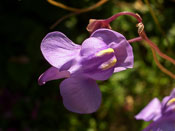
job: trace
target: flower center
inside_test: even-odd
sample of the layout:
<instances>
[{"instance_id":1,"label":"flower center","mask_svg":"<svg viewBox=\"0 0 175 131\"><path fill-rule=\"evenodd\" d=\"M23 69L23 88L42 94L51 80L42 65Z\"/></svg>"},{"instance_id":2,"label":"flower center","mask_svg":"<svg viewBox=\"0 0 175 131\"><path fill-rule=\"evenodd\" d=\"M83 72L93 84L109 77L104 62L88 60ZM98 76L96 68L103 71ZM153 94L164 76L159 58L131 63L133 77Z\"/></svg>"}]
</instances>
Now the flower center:
<instances>
[{"instance_id":1,"label":"flower center","mask_svg":"<svg viewBox=\"0 0 175 131\"><path fill-rule=\"evenodd\" d=\"M117 60L115 56L115 55L107 61L101 64L99 68L103 70L106 70L112 67L116 64ZM96 56L99 56L97 57L106 55L110 54L114 54L114 50L112 48L108 48L108 49L103 50L97 53L96 52Z\"/></svg>"},{"instance_id":2,"label":"flower center","mask_svg":"<svg viewBox=\"0 0 175 131\"><path fill-rule=\"evenodd\" d=\"M107 48L109 49L105 49L101 51L100 50L97 54L96 52L96 56L102 56L108 54L114 53L114 50L111 48Z\"/></svg>"},{"instance_id":3,"label":"flower center","mask_svg":"<svg viewBox=\"0 0 175 131\"><path fill-rule=\"evenodd\" d=\"M103 64L100 65L100 67L102 70L106 70L112 67L116 64L117 60L115 56L113 57L109 60L108 61L103 63Z\"/></svg>"},{"instance_id":4,"label":"flower center","mask_svg":"<svg viewBox=\"0 0 175 131\"><path fill-rule=\"evenodd\" d=\"M169 100L167 104L168 106L174 103L175 102L175 98L173 98Z\"/></svg>"}]
</instances>

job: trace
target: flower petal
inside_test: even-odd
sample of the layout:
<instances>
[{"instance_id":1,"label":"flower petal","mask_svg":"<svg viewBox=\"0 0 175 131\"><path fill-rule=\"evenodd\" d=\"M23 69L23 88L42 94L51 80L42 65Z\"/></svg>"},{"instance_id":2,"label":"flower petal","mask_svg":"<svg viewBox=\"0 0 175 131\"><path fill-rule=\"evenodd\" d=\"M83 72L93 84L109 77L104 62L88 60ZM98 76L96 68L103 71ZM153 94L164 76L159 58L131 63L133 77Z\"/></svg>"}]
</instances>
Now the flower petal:
<instances>
[{"instance_id":1,"label":"flower petal","mask_svg":"<svg viewBox=\"0 0 175 131\"><path fill-rule=\"evenodd\" d=\"M116 68L115 67L114 72L118 72L124 70L128 68L133 68L134 62L134 57L133 53L132 48L129 44L129 43L124 42L122 43L117 46L113 47L114 49L115 47L115 51L116 53L115 54L117 59Z\"/></svg>"},{"instance_id":2,"label":"flower petal","mask_svg":"<svg viewBox=\"0 0 175 131\"><path fill-rule=\"evenodd\" d=\"M69 63L78 55L80 50L80 46L75 44L62 33L60 32L52 32L48 34L47 34L43 40L42 39L41 46L41 50L43 54L43 55L48 62L53 66L59 68L61 68L61 66L67 63Z\"/></svg>"},{"instance_id":3,"label":"flower petal","mask_svg":"<svg viewBox=\"0 0 175 131\"><path fill-rule=\"evenodd\" d=\"M91 37L94 37L100 40L101 40L108 45L114 42L117 44L124 40L126 40L126 39L123 35L119 33L109 29L102 28L97 30L93 33L92 33Z\"/></svg>"},{"instance_id":4,"label":"flower petal","mask_svg":"<svg viewBox=\"0 0 175 131\"><path fill-rule=\"evenodd\" d=\"M63 78L67 78L70 77L70 73L67 71L62 71L60 72L58 68L52 67L51 67L42 74L40 76L38 79L38 84L41 85L45 84L47 81L59 79Z\"/></svg>"},{"instance_id":5,"label":"flower petal","mask_svg":"<svg viewBox=\"0 0 175 131\"><path fill-rule=\"evenodd\" d=\"M99 107L101 103L101 93L96 82L93 80L79 75L79 77L71 77L67 79L64 80L60 85L60 92L63 98L63 102L65 107L69 110L73 112L84 114L92 113L96 111Z\"/></svg>"},{"instance_id":6,"label":"flower petal","mask_svg":"<svg viewBox=\"0 0 175 131\"><path fill-rule=\"evenodd\" d=\"M173 89L170 95L163 98L161 105L162 103L162 113L167 113L165 112L173 111L175 108L175 89Z\"/></svg>"},{"instance_id":7,"label":"flower petal","mask_svg":"<svg viewBox=\"0 0 175 131\"><path fill-rule=\"evenodd\" d=\"M175 97L175 88L174 88L171 93L170 96L171 98Z\"/></svg>"},{"instance_id":8,"label":"flower petal","mask_svg":"<svg viewBox=\"0 0 175 131\"><path fill-rule=\"evenodd\" d=\"M162 117L156 121L151 123L148 127L143 130L146 131L175 131L175 123L174 125L175 121L175 113L173 114L169 114L168 116Z\"/></svg>"},{"instance_id":9,"label":"flower petal","mask_svg":"<svg viewBox=\"0 0 175 131\"><path fill-rule=\"evenodd\" d=\"M154 98L140 113L135 116L136 119L139 120L149 121L152 120L156 120L161 117L161 105L160 101L156 98Z\"/></svg>"},{"instance_id":10,"label":"flower petal","mask_svg":"<svg viewBox=\"0 0 175 131\"><path fill-rule=\"evenodd\" d=\"M113 73L116 60L117 61L114 55L115 54L106 54L102 56L92 56L91 58L91 56L87 58L84 58L81 63L82 64L82 68L81 68L84 75L85 75L89 78L91 78L95 80L104 80L108 79Z\"/></svg>"},{"instance_id":11,"label":"flower petal","mask_svg":"<svg viewBox=\"0 0 175 131\"><path fill-rule=\"evenodd\" d=\"M165 96L167 97L164 97L161 103L162 108L162 112L164 112L166 110L166 106L167 102L172 98L169 96Z\"/></svg>"},{"instance_id":12,"label":"flower petal","mask_svg":"<svg viewBox=\"0 0 175 131\"><path fill-rule=\"evenodd\" d=\"M82 43L81 54L83 56L91 55L95 53L101 49L105 48L107 46L102 40L92 37L91 37L87 39Z\"/></svg>"},{"instance_id":13,"label":"flower petal","mask_svg":"<svg viewBox=\"0 0 175 131\"><path fill-rule=\"evenodd\" d=\"M114 49L115 50L115 54L117 59L116 67L114 71L114 72L118 72L124 70L128 68L132 68L133 67L134 59L132 48L131 46L123 35L119 33L112 30L106 29L100 29L96 31L90 36L93 37L97 38L101 40L109 46L109 47Z\"/></svg>"},{"instance_id":14,"label":"flower petal","mask_svg":"<svg viewBox=\"0 0 175 131\"><path fill-rule=\"evenodd\" d=\"M94 68L96 69L86 70L83 72L84 74L85 75L89 78L96 80L106 80L113 74L114 68L113 68L106 70L98 69Z\"/></svg>"}]
</instances>

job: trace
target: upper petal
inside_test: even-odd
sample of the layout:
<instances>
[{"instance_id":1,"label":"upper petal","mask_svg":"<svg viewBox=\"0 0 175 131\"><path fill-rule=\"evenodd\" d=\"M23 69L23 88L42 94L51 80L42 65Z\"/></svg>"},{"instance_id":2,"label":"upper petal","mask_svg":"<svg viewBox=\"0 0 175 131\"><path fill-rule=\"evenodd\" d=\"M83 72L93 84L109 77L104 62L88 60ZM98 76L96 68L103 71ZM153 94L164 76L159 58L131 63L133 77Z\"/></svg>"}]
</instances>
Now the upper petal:
<instances>
[{"instance_id":1,"label":"upper petal","mask_svg":"<svg viewBox=\"0 0 175 131\"><path fill-rule=\"evenodd\" d=\"M113 47L116 53L115 54L118 61L117 61L115 70L114 71L114 72L118 72L124 70L128 68L133 68L134 62L134 57L132 48L130 44L125 41L121 42L120 44L116 45L117 44L113 45Z\"/></svg>"},{"instance_id":2,"label":"upper petal","mask_svg":"<svg viewBox=\"0 0 175 131\"><path fill-rule=\"evenodd\" d=\"M114 42L117 44L124 40L126 40L126 38L121 34L115 31L108 29L102 28L97 30L93 33L92 33L91 37L94 37L101 40L108 45Z\"/></svg>"},{"instance_id":3,"label":"upper petal","mask_svg":"<svg viewBox=\"0 0 175 131\"><path fill-rule=\"evenodd\" d=\"M104 48L107 46L106 43L105 44L102 40L92 37L91 37L87 39L82 43L81 53L79 53L83 56L91 55Z\"/></svg>"},{"instance_id":4,"label":"upper petal","mask_svg":"<svg viewBox=\"0 0 175 131\"><path fill-rule=\"evenodd\" d=\"M43 73L42 73L38 79L38 84L41 85L45 84L47 81L56 80L57 79L66 78L70 77L70 73L67 71L59 71L59 69L54 67L50 67L50 68Z\"/></svg>"},{"instance_id":5,"label":"upper petal","mask_svg":"<svg viewBox=\"0 0 175 131\"><path fill-rule=\"evenodd\" d=\"M161 105L160 101L156 98L154 98L140 113L135 116L136 119L138 120L142 120L147 121L154 120L158 119L161 115Z\"/></svg>"},{"instance_id":6,"label":"upper petal","mask_svg":"<svg viewBox=\"0 0 175 131\"><path fill-rule=\"evenodd\" d=\"M132 47L128 42L125 37L121 34L112 30L106 29L101 29L97 30L90 36L93 37L97 38L101 40L109 46L109 47L114 49L115 50L115 54L117 59L116 67L114 71L114 72L118 72L124 70L128 68L132 68L133 67L134 59Z\"/></svg>"},{"instance_id":7,"label":"upper petal","mask_svg":"<svg viewBox=\"0 0 175 131\"><path fill-rule=\"evenodd\" d=\"M75 44L68 38L62 33L60 32L52 32L48 34L44 37L44 38L41 43L41 50L43 55L48 62L53 66L59 68L65 64L68 63L74 59L78 55L80 50L80 46Z\"/></svg>"},{"instance_id":8,"label":"upper petal","mask_svg":"<svg viewBox=\"0 0 175 131\"><path fill-rule=\"evenodd\" d=\"M96 111L99 107L101 103L101 93L96 82L93 80L80 75L76 77L71 77L67 79L64 80L60 85L60 92L63 98L63 102L65 107L69 110L73 112L84 114L92 113Z\"/></svg>"}]
</instances>

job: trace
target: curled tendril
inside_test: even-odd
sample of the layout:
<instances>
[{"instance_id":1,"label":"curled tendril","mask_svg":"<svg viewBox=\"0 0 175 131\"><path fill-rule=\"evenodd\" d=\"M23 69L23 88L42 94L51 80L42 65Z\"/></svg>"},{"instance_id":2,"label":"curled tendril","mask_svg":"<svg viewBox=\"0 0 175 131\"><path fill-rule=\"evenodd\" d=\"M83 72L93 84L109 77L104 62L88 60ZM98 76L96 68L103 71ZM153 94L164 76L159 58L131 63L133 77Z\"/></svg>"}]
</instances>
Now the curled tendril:
<instances>
[{"instance_id":1,"label":"curled tendril","mask_svg":"<svg viewBox=\"0 0 175 131\"><path fill-rule=\"evenodd\" d=\"M149 45L150 46L154 49L155 49L155 50L159 55L160 56L165 59L169 61L170 62L175 65L175 60L172 58L168 56L159 50L159 48L155 45L157 44L155 44L149 39L144 31L144 30L140 33L139 34Z\"/></svg>"},{"instance_id":2,"label":"curled tendril","mask_svg":"<svg viewBox=\"0 0 175 131\"><path fill-rule=\"evenodd\" d=\"M139 34L143 32L144 30L144 26L142 22L139 23L135 26L138 27L138 32Z\"/></svg>"},{"instance_id":3,"label":"curled tendril","mask_svg":"<svg viewBox=\"0 0 175 131\"><path fill-rule=\"evenodd\" d=\"M156 64L160 69L161 71L168 75L172 78L175 79L175 74L174 74L168 70L162 65L160 63L157 58L156 53L164 59L165 59L175 65L175 60L172 58L168 56L159 50L159 49L156 45L156 44L151 41L147 36L144 30L144 24L140 21L137 19L139 23L135 26L138 27L138 33L140 37L138 37L132 40L132 41L130 40L129 42L133 42L137 41L142 40L142 39L146 41L151 48L153 55L154 60Z\"/></svg>"}]
</instances>

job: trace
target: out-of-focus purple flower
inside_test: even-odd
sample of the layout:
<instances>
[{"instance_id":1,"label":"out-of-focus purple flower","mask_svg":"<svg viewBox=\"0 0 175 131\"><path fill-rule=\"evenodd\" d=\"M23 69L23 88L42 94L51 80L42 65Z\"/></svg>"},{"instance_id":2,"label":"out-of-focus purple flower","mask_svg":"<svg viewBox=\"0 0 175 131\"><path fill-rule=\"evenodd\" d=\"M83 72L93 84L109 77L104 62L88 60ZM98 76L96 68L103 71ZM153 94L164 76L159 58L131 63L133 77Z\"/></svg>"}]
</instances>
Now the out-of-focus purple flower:
<instances>
[{"instance_id":1,"label":"out-of-focus purple flower","mask_svg":"<svg viewBox=\"0 0 175 131\"><path fill-rule=\"evenodd\" d=\"M92 113L97 110L101 103L101 93L95 80L105 80L109 78L113 73L121 71L133 67L133 53L132 48L124 36L119 33L109 29L98 29L87 39L83 42L81 46L76 44L75 44L62 33L60 32L53 32L46 35L41 44L41 49L42 53L45 58L53 67L50 68L40 76L38 81L40 85L44 84L48 81L63 78L68 78L63 80L60 86L60 92L63 99L64 106L69 110L73 112L80 113Z\"/></svg>"},{"instance_id":2,"label":"out-of-focus purple flower","mask_svg":"<svg viewBox=\"0 0 175 131\"><path fill-rule=\"evenodd\" d=\"M150 121L153 120L153 121L148 127L143 130L146 131L175 131L175 89L171 92L170 96L165 96L161 103L157 98L155 98L139 113L134 117L138 120Z\"/></svg>"}]
</instances>

